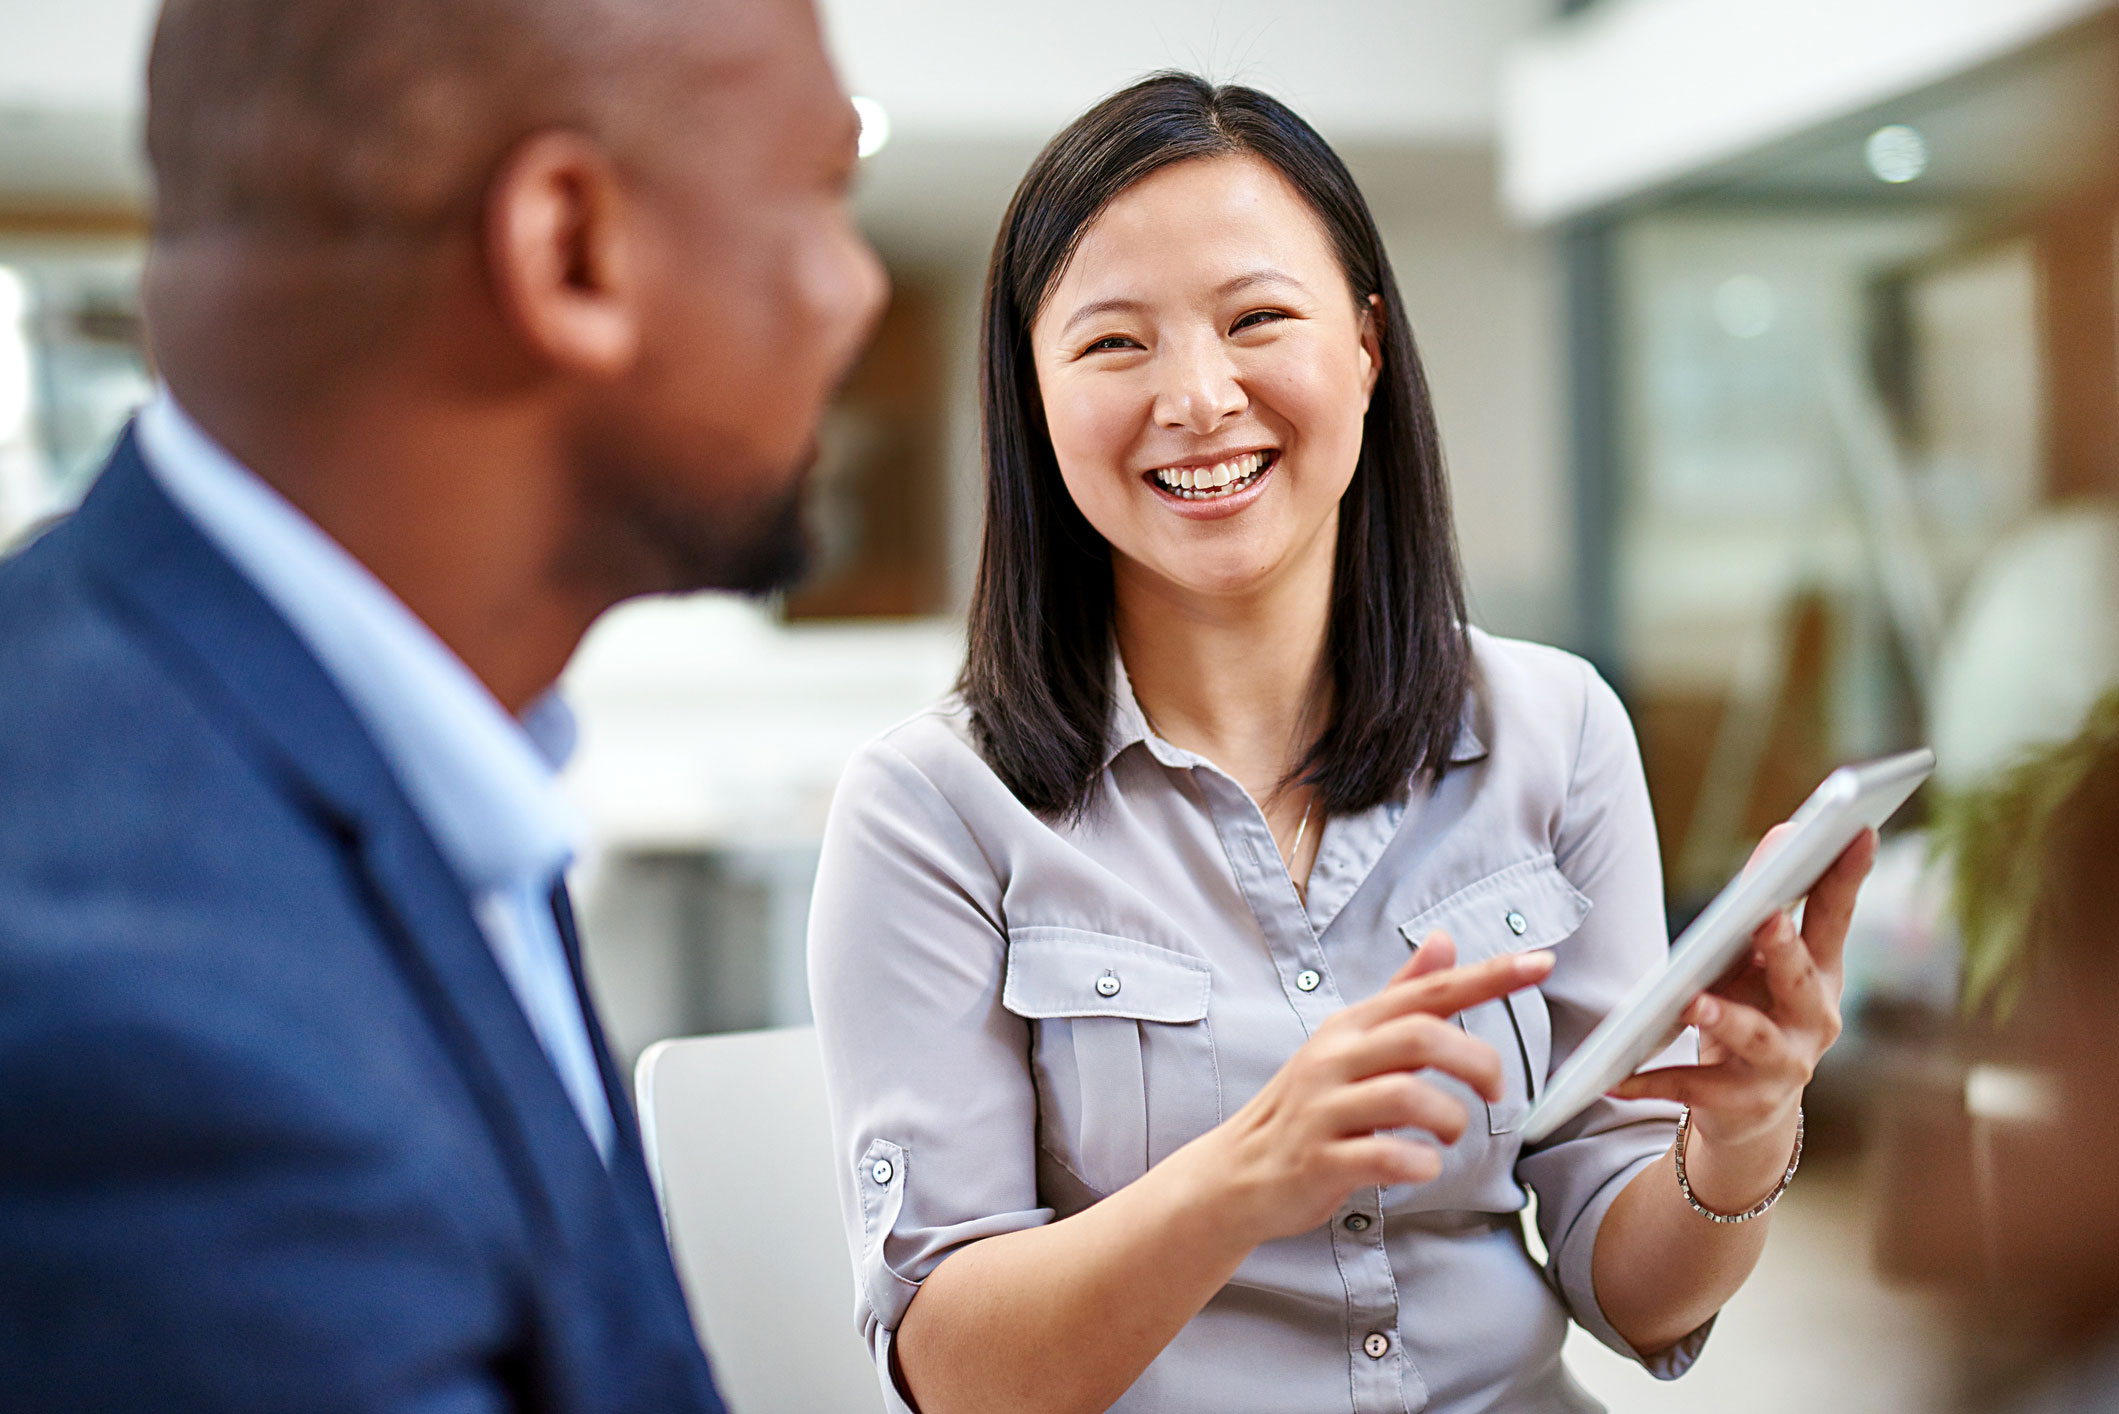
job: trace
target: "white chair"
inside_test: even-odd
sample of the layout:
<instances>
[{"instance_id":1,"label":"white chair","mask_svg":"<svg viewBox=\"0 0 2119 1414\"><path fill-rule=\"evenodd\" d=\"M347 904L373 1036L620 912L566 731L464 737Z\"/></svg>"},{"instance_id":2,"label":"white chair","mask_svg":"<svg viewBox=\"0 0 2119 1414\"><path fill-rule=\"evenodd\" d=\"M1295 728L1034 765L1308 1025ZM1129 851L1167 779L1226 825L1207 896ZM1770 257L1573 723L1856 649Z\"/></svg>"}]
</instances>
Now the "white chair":
<instances>
[{"instance_id":1,"label":"white chair","mask_svg":"<svg viewBox=\"0 0 2119 1414\"><path fill-rule=\"evenodd\" d=\"M636 1069L637 1096L649 1170L654 1177L676 1262L723 1394L734 1414L876 1414L884 1408L874 1366L853 1324L854 1280L836 1196L821 1061L813 1027L661 1041L645 1050Z\"/></svg>"}]
</instances>

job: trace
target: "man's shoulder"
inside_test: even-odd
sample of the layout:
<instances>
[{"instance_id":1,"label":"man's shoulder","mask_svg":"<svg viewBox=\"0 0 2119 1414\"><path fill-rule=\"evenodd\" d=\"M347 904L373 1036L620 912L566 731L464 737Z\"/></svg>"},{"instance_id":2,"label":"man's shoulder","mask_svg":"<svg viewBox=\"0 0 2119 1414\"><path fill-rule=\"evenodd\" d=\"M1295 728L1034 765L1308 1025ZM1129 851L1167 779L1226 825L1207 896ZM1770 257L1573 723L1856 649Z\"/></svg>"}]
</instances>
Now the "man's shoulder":
<instances>
[{"instance_id":1,"label":"man's shoulder","mask_svg":"<svg viewBox=\"0 0 2119 1414\"><path fill-rule=\"evenodd\" d=\"M0 788L34 786L50 777L49 767L85 757L118 770L130 759L147 759L175 767L188 755L214 754L222 741L194 685L181 678L149 625L126 615L88 572L65 526L0 566L0 726L0 748L15 769L0 773Z\"/></svg>"},{"instance_id":2,"label":"man's shoulder","mask_svg":"<svg viewBox=\"0 0 2119 1414\"><path fill-rule=\"evenodd\" d=\"M74 1094L124 1109L137 1126L270 1122L279 1136L382 1121L317 1089L358 1076L366 1092L391 1094L402 1112L424 1093L398 1075L410 1058L388 1052L422 1031L419 1004L381 940L382 927L335 828L182 665L69 558L64 540L50 537L0 568L0 1067L18 1079L24 1103ZM21 1120L20 1110L0 1105L0 1131ZM36 1057L69 1058L53 1070Z\"/></svg>"},{"instance_id":3,"label":"man's shoulder","mask_svg":"<svg viewBox=\"0 0 2119 1414\"><path fill-rule=\"evenodd\" d=\"M19 917L41 895L52 901L93 899L98 889L122 887L128 897L144 901L165 892L192 913L221 893L238 887L254 898L316 866L328 834L246 739L232 713L216 709L209 688L180 671L181 657L157 641L152 627L129 617L86 571L64 526L0 566L0 900Z\"/></svg>"}]
</instances>

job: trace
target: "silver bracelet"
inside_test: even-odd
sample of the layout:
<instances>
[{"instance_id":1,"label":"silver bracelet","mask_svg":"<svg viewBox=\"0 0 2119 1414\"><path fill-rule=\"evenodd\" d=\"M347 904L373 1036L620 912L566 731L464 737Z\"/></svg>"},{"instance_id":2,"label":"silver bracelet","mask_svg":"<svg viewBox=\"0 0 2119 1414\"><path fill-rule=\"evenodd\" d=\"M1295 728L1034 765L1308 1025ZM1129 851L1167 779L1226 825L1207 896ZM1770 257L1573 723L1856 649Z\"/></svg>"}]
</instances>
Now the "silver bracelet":
<instances>
[{"instance_id":1,"label":"silver bracelet","mask_svg":"<svg viewBox=\"0 0 2119 1414\"><path fill-rule=\"evenodd\" d=\"M1804 1115L1799 1104L1793 1152L1776 1186L1761 1200L1745 1211L1735 1214L1724 1214L1708 1208L1694 1194L1686 1171L1686 1149L1690 1126L1690 1108L1685 1106L1681 1111L1674 1149L1675 1168L1679 1185L1686 1200L1698 1214L1718 1224L1742 1223L1757 1218L1772 1208L1786 1191L1800 1163L1804 1138Z\"/></svg>"}]
</instances>

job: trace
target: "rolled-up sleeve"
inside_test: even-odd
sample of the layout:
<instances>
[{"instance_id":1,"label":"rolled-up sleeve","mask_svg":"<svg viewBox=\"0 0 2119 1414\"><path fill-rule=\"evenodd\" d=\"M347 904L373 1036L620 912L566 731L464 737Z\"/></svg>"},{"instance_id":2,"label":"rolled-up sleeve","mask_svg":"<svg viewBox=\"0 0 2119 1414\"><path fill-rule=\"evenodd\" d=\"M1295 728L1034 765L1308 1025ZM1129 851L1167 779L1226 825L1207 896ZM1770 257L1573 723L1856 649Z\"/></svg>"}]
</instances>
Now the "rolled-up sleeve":
<instances>
[{"instance_id":1,"label":"rolled-up sleeve","mask_svg":"<svg viewBox=\"0 0 2119 1414\"><path fill-rule=\"evenodd\" d=\"M890 1342L920 1284L951 1252L977 1239L1050 1222L1053 1212L1037 1203L1035 1156L1036 1093L1030 1066L1028 1025L1000 1005L1007 944L995 868L954 808L913 763L883 740L864 748L841 780L827 826L809 928L810 984L825 1066L842 1212L856 1273L856 1320L874 1355L892 1409L903 1407L890 1374Z\"/></svg>"},{"instance_id":2,"label":"rolled-up sleeve","mask_svg":"<svg viewBox=\"0 0 2119 1414\"><path fill-rule=\"evenodd\" d=\"M1594 905L1577 936L1557 951L1555 968L1542 986L1552 1021L1551 1071L1556 1071L1641 977L1664 962L1668 948L1656 830L1634 732L1616 693L1585 664L1581 736L1554 854L1562 872ZM1623 1101L1601 1098L1542 1144L1522 1151L1516 1171L1537 1196L1538 1226L1549 1253L1549 1273L1574 1319L1613 1350L1641 1362L1658 1378L1674 1378L1694 1361L1712 1325L1712 1319L1667 1350L1645 1354L1634 1350L1605 1317L1594 1291L1593 1262L1597 1238L1610 1205L1640 1171L1663 1159L1674 1137L1679 1107L1663 1101ZM1689 1031L1650 1064L1683 1064L1696 1060L1696 1040Z\"/></svg>"}]
</instances>

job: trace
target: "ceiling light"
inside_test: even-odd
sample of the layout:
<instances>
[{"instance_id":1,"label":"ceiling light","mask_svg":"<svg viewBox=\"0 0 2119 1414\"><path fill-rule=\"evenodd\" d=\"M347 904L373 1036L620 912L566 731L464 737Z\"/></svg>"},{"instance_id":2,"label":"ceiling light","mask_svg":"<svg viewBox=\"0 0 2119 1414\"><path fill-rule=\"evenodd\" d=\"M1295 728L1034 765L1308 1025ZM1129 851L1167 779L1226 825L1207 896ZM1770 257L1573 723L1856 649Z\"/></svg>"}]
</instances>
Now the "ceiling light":
<instances>
[{"instance_id":1,"label":"ceiling light","mask_svg":"<svg viewBox=\"0 0 2119 1414\"><path fill-rule=\"evenodd\" d=\"M1712 304L1717 323L1732 337L1745 340L1755 339L1767 333L1778 320L1778 300L1772 286L1758 275L1742 274L1723 281L1714 292Z\"/></svg>"},{"instance_id":2,"label":"ceiling light","mask_svg":"<svg viewBox=\"0 0 2119 1414\"><path fill-rule=\"evenodd\" d=\"M867 158L881 150L889 140L891 129L888 113L878 101L864 96L854 96L851 101L859 119L860 127L857 150L859 158Z\"/></svg>"},{"instance_id":3,"label":"ceiling light","mask_svg":"<svg viewBox=\"0 0 2119 1414\"><path fill-rule=\"evenodd\" d=\"M1920 178L1928 168L1929 156L1926 140L1918 130L1910 126L1893 124L1882 127L1871 134L1865 143L1865 156L1869 169L1878 180L1891 184L1904 184Z\"/></svg>"}]
</instances>

